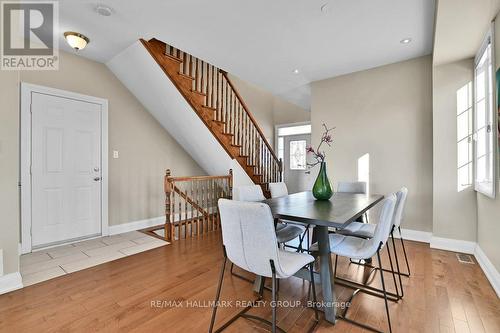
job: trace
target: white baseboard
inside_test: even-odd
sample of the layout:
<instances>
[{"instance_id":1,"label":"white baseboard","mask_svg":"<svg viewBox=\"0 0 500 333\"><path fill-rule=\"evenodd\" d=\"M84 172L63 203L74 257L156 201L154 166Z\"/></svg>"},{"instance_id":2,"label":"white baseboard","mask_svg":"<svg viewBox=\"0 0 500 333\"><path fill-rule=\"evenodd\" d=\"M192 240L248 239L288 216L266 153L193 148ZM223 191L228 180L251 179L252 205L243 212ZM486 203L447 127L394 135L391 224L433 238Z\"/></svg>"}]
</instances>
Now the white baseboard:
<instances>
[{"instance_id":1,"label":"white baseboard","mask_svg":"<svg viewBox=\"0 0 500 333\"><path fill-rule=\"evenodd\" d=\"M475 242L469 241L444 238L432 236L430 243L430 247L434 249L438 249L469 254L474 254L475 249L477 244Z\"/></svg>"},{"instance_id":2,"label":"white baseboard","mask_svg":"<svg viewBox=\"0 0 500 333\"><path fill-rule=\"evenodd\" d=\"M17 289L23 288L22 279L22 278L19 272L14 272L16 273L5 274L7 275L0 276L0 295Z\"/></svg>"},{"instance_id":3,"label":"white baseboard","mask_svg":"<svg viewBox=\"0 0 500 333\"><path fill-rule=\"evenodd\" d=\"M158 225L165 223L165 216L161 216L159 217L153 218L136 221L126 223L117 225L113 225L109 226L109 235L113 235L142 229Z\"/></svg>"},{"instance_id":4,"label":"white baseboard","mask_svg":"<svg viewBox=\"0 0 500 333\"><path fill-rule=\"evenodd\" d=\"M495 291L498 297L500 297L500 274L498 271L488 258L481 248L477 245L475 249L474 255L481 268Z\"/></svg>"},{"instance_id":5,"label":"white baseboard","mask_svg":"<svg viewBox=\"0 0 500 333\"><path fill-rule=\"evenodd\" d=\"M432 239L432 234L431 232L427 232L402 228L402 235L404 239L404 240L408 240L426 243L430 243L431 237ZM399 237L399 233L395 230L394 235L395 237Z\"/></svg>"}]
</instances>

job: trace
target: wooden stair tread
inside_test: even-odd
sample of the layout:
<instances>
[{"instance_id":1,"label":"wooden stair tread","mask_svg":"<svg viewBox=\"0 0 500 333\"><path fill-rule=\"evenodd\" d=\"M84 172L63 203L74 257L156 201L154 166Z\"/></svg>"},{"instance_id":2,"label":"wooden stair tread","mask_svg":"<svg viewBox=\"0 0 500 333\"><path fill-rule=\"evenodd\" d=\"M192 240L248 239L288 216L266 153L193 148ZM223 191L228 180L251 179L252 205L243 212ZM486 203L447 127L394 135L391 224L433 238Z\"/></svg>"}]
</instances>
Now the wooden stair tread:
<instances>
[{"instance_id":1,"label":"wooden stair tread","mask_svg":"<svg viewBox=\"0 0 500 333\"><path fill-rule=\"evenodd\" d=\"M214 120L216 119L213 120L211 121L217 123L222 124L226 124L226 122L218 120Z\"/></svg>"},{"instance_id":2,"label":"wooden stair tread","mask_svg":"<svg viewBox=\"0 0 500 333\"><path fill-rule=\"evenodd\" d=\"M193 89L191 89L191 92L204 96L206 96L206 94Z\"/></svg>"},{"instance_id":3,"label":"wooden stair tread","mask_svg":"<svg viewBox=\"0 0 500 333\"><path fill-rule=\"evenodd\" d=\"M195 78L189 75L179 72L178 71L178 75L179 75L188 79L190 79L194 81L195 79Z\"/></svg>"},{"instance_id":4,"label":"wooden stair tread","mask_svg":"<svg viewBox=\"0 0 500 333\"><path fill-rule=\"evenodd\" d=\"M214 111L218 110L217 109L209 106L202 105L203 108L208 109Z\"/></svg>"}]
</instances>

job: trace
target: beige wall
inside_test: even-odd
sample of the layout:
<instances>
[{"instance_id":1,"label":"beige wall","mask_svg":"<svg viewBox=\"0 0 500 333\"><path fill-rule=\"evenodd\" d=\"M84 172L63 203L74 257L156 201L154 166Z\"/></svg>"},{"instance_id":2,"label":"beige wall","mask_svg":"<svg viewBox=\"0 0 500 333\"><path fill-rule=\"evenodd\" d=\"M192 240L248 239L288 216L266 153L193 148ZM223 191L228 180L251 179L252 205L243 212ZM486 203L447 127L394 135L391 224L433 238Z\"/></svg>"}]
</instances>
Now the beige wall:
<instances>
[{"instance_id":1,"label":"beige wall","mask_svg":"<svg viewBox=\"0 0 500 333\"><path fill-rule=\"evenodd\" d=\"M457 127L456 94L459 89L473 80L473 59L467 59L446 65L434 66L433 71L433 235L439 237L471 241L476 242L477 219L476 210L476 194L472 186L460 192L457 192Z\"/></svg>"},{"instance_id":2,"label":"beige wall","mask_svg":"<svg viewBox=\"0 0 500 333\"><path fill-rule=\"evenodd\" d=\"M18 73L11 71L0 71L0 210L1 214L0 223L0 248L3 249L4 271L5 274L19 271L18 247L19 239L19 201L18 180L19 148L18 144L19 140L19 119L18 106L19 96Z\"/></svg>"},{"instance_id":3,"label":"beige wall","mask_svg":"<svg viewBox=\"0 0 500 333\"><path fill-rule=\"evenodd\" d=\"M59 71L22 71L18 79L18 73L1 71L0 79L2 112L0 118L2 152L0 153L1 165L1 204L8 206L2 210L0 248L6 248L7 272L17 271L18 260L17 255L19 222L17 205L18 153L18 100L19 80L27 82L108 99L109 103L109 225L115 225L164 215L163 177L166 168L171 168L174 175L201 175L205 173L122 84L118 80L105 65L68 53L60 52ZM119 150L119 159L112 159L112 150Z\"/></svg>"},{"instance_id":4,"label":"beige wall","mask_svg":"<svg viewBox=\"0 0 500 333\"><path fill-rule=\"evenodd\" d=\"M280 98L276 97L273 100L273 116L275 125L296 123L305 122L309 122L311 119L311 114L309 110L306 110L294 104Z\"/></svg>"},{"instance_id":5,"label":"beige wall","mask_svg":"<svg viewBox=\"0 0 500 333\"><path fill-rule=\"evenodd\" d=\"M274 136L274 126L276 125L310 121L310 112L279 97L275 96L269 92L264 90L233 75L229 75L231 80L254 116L269 142L273 146Z\"/></svg>"},{"instance_id":6,"label":"beige wall","mask_svg":"<svg viewBox=\"0 0 500 333\"><path fill-rule=\"evenodd\" d=\"M327 160L329 174L334 183L340 180L357 180L357 159L366 153L370 153L370 181L371 191L375 193L387 193L398 190L402 186L407 186L409 190L408 203L404 228L426 231L432 231L432 124L431 57L428 56L312 83L312 96L311 115L313 144L318 142L321 132L321 123L326 123L331 127L335 126L333 149L329 152Z\"/></svg>"}]
</instances>

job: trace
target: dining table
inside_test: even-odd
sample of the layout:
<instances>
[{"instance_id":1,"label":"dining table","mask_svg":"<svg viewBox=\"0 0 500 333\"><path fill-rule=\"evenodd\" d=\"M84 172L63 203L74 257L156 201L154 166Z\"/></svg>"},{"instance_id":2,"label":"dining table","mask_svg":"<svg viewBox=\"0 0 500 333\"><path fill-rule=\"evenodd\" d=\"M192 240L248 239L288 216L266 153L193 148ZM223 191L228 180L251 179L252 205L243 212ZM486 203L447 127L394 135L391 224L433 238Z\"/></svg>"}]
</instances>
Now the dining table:
<instances>
[{"instance_id":1,"label":"dining table","mask_svg":"<svg viewBox=\"0 0 500 333\"><path fill-rule=\"evenodd\" d=\"M314 226L312 240L318 243L319 271L319 281L323 298L322 302L325 318L329 322L335 324L336 318L336 306L335 285L330 249L329 230L344 228L382 200L385 196L378 194L366 194L335 192L329 200L316 200L310 190L281 197L263 200L269 206L274 218L284 221L289 221L307 226ZM264 279L258 276L253 287L255 291L261 290ZM309 279L307 272L298 271L297 276L304 279Z\"/></svg>"}]
</instances>

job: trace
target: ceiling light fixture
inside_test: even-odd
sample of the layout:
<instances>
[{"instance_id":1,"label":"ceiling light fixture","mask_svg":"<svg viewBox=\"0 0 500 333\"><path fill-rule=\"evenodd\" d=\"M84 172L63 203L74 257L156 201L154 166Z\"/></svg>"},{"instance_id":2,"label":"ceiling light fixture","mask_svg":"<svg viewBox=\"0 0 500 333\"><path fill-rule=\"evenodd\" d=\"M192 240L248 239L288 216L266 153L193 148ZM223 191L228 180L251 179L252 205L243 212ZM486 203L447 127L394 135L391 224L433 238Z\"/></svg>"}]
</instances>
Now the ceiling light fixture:
<instances>
[{"instance_id":1,"label":"ceiling light fixture","mask_svg":"<svg viewBox=\"0 0 500 333\"><path fill-rule=\"evenodd\" d=\"M399 42L402 44L408 44L413 40L410 38L406 38L404 39L403 39Z\"/></svg>"},{"instance_id":2,"label":"ceiling light fixture","mask_svg":"<svg viewBox=\"0 0 500 333\"><path fill-rule=\"evenodd\" d=\"M102 5L97 5L95 8L95 10L99 15L107 17L111 15L113 11L110 7Z\"/></svg>"},{"instance_id":3,"label":"ceiling light fixture","mask_svg":"<svg viewBox=\"0 0 500 333\"><path fill-rule=\"evenodd\" d=\"M298 69L294 69L293 72L295 74L299 74L299 70Z\"/></svg>"},{"instance_id":4,"label":"ceiling light fixture","mask_svg":"<svg viewBox=\"0 0 500 333\"><path fill-rule=\"evenodd\" d=\"M86 47L86 45L90 42L89 38L80 33L69 31L68 31L64 33L64 36L68 44L74 49L78 51L81 50Z\"/></svg>"}]
</instances>

